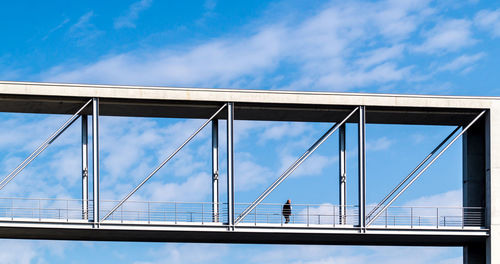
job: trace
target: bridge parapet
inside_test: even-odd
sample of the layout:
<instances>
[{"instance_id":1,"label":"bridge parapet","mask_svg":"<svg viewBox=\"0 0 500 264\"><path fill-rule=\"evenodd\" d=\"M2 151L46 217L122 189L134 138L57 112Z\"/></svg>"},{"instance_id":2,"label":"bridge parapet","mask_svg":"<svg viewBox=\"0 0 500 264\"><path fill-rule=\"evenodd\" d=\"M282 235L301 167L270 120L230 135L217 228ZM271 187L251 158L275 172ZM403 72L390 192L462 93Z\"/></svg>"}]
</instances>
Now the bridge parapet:
<instances>
[{"instance_id":1,"label":"bridge parapet","mask_svg":"<svg viewBox=\"0 0 500 264\"><path fill-rule=\"evenodd\" d=\"M188 223L200 225L227 224L227 203L219 203L219 221L214 221L211 202L169 202L147 201L127 201L122 205L102 223L109 222L127 224L132 223L182 225ZM438 229L455 228L485 228L485 209L481 207L443 207L421 206L391 206L371 225L375 228L405 229L412 228ZM347 206L347 215L339 215L340 206L326 203L322 204L293 204L293 210L288 224L282 214L282 204L274 203L261 203L241 221L242 225L289 227L303 226L336 228L355 227L359 225L358 221L357 206ZM13 198L0 198L0 222L19 221L39 222L54 221L72 222L93 221L83 219L81 207L82 200L78 199ZM101 200L101 215L106 214L117 201ZM238 203L235 206L236 213L240 213L250 204ZM92 199L88 203L93 204Z\"/></svg>"}]
</instances>

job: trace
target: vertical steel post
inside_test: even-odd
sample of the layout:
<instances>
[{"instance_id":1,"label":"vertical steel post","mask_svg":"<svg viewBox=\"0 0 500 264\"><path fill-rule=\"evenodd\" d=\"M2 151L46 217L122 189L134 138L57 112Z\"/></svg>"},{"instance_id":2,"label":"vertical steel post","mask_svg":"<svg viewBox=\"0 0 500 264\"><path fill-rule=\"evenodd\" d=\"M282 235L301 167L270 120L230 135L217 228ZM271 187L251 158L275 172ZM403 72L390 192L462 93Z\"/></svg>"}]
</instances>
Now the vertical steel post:
<instances>
[{"instance_id":1,"label":"vertical steel post","mask_svg":"<svg viewBox=\"0 0 500 264\"><path fill-rule=\"evenodd\" d=\"M82 152L82 219L88 219L88 119L87 115L82 115L81 118L82 124L81 128L82 128L81 134L82 138L82 146L81 144Z\"/></svg>"},{"instance_id":2,"label":"vertical steel post","mask_svg":"<svg viewBox=\"0 0 500 264\"><path fill-rule=\"evenodd\" d=\"M364 230L365 226L366 216L365 208L366 202L366 160L365 131L366 115L365 110L365 106L360 106L359 109L358 139L358 166L359 174L358 187L359 221L360 230Z\"/></svg>"},{"instance_id":3,"label":"vertical steel post","mask_svg":"<svg viewBox=\"0 0 500 264\"><path fill-rule=\"evenodd\" d=\"M93 222L98 224L99 220L99 146L98 142L99 136L99 126L98 128L99 122L98 120L99 116L99 98L93 98L93 107L92 130L93 150L92 148L93 156L93 215Z\"/></svg>"},{"instance_id":4,"label":"vertical steel post","mask_svg":"<svg viewBox=\"0 0 500 264\"><path fill-rule=\"evenodd\" d=\"M234 176L233 143L233 132L234 110L234 103L230 102L227 109L228 110L227 121L227 189L228 211L228 225L232 230L234 227Z\"/></svg>"},{"instance_id":5,"label":"vertical steel post","mask_svg":"<svg viewBox=\"0 0 500 264\"><path fill-rule=\"evenodd\" d=\"M214 119L212 122L212 215L212 222L219 222L219 152L218 147L219 149L218 142L218 119Z\"/></svg>"},{"instance_id":6,"label":"vertical steel post","mask_svg":"<svg viewBox=\"0 0 500 264\"><path fill-rule=\"evenodd\" d=\"M344 123L339 129L339 221L341 225L346 224L346 150L346 136L345 138L346 128Z\"/></svg>"}]
</instances>

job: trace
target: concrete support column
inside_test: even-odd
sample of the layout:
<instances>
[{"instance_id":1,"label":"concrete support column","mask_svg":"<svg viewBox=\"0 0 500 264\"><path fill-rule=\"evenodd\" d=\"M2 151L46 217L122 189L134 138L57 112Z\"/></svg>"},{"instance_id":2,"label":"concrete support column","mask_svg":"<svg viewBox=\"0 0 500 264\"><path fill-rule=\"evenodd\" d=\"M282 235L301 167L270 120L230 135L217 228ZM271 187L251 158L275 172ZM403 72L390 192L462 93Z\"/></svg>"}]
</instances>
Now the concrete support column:
<instances>
[{"instance_id":1,"label":"concrete support column","mask_svg":"<svg viewBox=\"0 0 500 264\"><path fill-rule=\"evenodd\" d=\"M486 205L486 225L490 230L490 237L486 239L485 252L486 258L485 263L491 264L496 263L500 263L500 180L500 102L494 101L491 106L489 114L486 119L486 197L485 201ZM475 263L471 261L467 263Z\"/></svg>"},{"instance_id":2,"label":"concrete support column","mask_svg":"<svg viewBox=\"0 0 500 264\"><path fill-rule=\"evenodd\" d=\"M481 118L463 134L462 138L463 148L463 207L486 207L486 181L487 151L486 153L487 140L486 125L485 118ZM478 243L467 245L463 247L463 256L465 264L473 264L486 263L486 241L483 243ZM475 223L468 222L467 214L477 213L477 210L465 208L464 211L464 225L475 225Z\"/></svg>"}]
</instances>

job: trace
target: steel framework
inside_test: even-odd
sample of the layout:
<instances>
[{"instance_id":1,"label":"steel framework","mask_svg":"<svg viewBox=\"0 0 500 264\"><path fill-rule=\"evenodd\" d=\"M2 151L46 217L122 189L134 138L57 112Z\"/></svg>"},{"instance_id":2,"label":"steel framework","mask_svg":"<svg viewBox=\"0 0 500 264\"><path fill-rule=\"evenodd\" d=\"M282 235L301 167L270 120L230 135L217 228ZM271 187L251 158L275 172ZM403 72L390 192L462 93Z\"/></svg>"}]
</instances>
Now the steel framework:
<instances>
[{"instance_id":1,"label":"steel framework","mask_svg":"<svg viewBox=\"0 0 500 264\"><path fill-rule=\"evenodd\" d=\"M399 245L483 245L490 239L493 214L486 192L491 180L487 170L492 162L490 145L493 99L485 98L411 97L388 95L366 95L311 93L242 91L200 89L127 87L23 83L0 83L0 111L42 113L71 114L70 118L10 173L0 181L0 191L81 116L82 199L69 200L43 199L0 198L0 233L4 237L107 240L189 241L196 242L210 241L252 243L382 244ZM119 201L104 201L99 199L99 119L100 115L202 118L207 120L142 180L138 185ZM250 204L236 203L234 184L238 179L234 167L234 123L235 119L329 122L334 124ZM417 124L448 125L457 127L441 142L374 207L366 204L366 155L366 123ZM212 194L210 203L133 201L129 199L208 124L211 124L211 184ZM339 146L339 205L294 204L294 211L289 224L285 224L281 212L281 204L262 203L276 189L321 145L337 131ZM468 191L463 207L454 208L432 207L397 207L392 204L460 137L464 137L464 163L468 165L464 177L465 190L474 190L478 194ZM358 158L358 200L356 205L350 206L347 200L348 173L346 166L346 123L357 124ZM219 122L222 118L227 121L226 139L227 143L227 197L223 203L219 197ZM89 198L89 115L92 115L92 199ZM13 88L25 87L21 92Z\"/></svg>"}]
</instances>

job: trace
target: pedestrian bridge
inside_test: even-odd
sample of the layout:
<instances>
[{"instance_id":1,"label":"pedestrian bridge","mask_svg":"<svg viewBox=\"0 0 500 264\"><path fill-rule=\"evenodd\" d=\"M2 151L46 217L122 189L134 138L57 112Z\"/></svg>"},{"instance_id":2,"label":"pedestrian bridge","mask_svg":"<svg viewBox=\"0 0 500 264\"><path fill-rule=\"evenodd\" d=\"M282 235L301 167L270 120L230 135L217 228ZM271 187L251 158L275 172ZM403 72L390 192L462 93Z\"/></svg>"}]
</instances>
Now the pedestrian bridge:
<instances>
[{"instance_id":1,"label":"pedestrian bridge","mask_svg":"<svg viewBox=\"0 0 500 264\"><path fill-rule=\"evenodd\" d=\"M467 263L500 263L500 256L494 255L492 249L500 247L500 208L498 192L500 185L500 98L444 96L429 96L240 90L119 86L10 82L0 82L0 112L59 114L69 114L67 121L7 175L0 179L0 191L74 123L81 119L81 196L76 199L50 199L42 198L0 197L0 238L88 240L238 243L389 245L463 246ZM99 116L155 117L160 118L197 118L207 120L120 200L110 201L100 198ZM234 181L239 179L234 172L234 120L254 120L308 122L328 122L333 125L284 171L253 201L245 204L235 203ZM366 204L366 124L402 124L451 126L453 131L413 167L408 169L409 174L402 175L400 182L376 204ZM212 200L208 202L155 201L135 201L133 195L203 129L211 124L212 153L211 180ZM321 204L293 203L290 223L285 223L282 213L282 204L265 203L265 199L334 133L338 135L339 148L338 193L338 204L326 203ZM457 141L462 143L462 175L457 175L462 181L462 207L421 207L395 206L397 199L441 157ZM219 196L219 134L218 119L227 121L226 136L226 197ZM357 172L348 174L346 168L346 127L348 123L357 125ZM347 204L347 183L352 182L350 177L356 177L357 196L356 204ZM87 128L91 116L91 131ZM89 189L89 177L93 185ZM89 158L89 147L93 150Z\"/></svg>"},{"instance_id":2,"label":"pedestrian bridge","mask_svg":"<svg viewBox=\"0 0 500 264\"><path fill-rule=\"evenodd\" d=\"M294 204L290 221L287 225L281 212L281 204L261 203L232 229L228 228L227 213L227 203L218 204L219 212L213 212L213 203L134 201L127 201L107 219L96 224L92 219L82 215L82 200L70 199L0 198L0 234L5 237L22 238L75 239L89 240L198 242L281 243L355 244L362 238L365 245L461 245L465 243L475 243L488 235L488 230L485 224L485 208L477 207L405 207L391 206L371 225L365 228L364 233L360 233L358 206L350 206L346 208L347 214L341 216L341 206L329 204ZM101 200L101 215L107 214L118 201ZM251 204L235 204L235 213L240 214ZM91 208L93 201L88 201ZM366 238L362 235L372 234Z\"/></svg>"}]
</instances>

